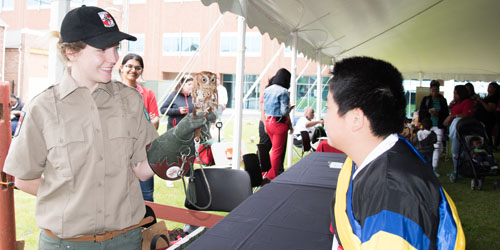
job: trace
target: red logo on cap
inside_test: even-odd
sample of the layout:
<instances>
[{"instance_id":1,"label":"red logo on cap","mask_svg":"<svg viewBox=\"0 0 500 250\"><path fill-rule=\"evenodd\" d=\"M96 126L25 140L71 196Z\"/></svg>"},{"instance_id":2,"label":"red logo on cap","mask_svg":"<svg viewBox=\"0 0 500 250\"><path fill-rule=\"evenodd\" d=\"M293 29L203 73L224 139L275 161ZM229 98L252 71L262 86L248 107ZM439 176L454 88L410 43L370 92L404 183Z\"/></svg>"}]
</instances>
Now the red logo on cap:
<instances>
[{"instance_id":1,"label":"red logo on cap","mask_svg":"<svg viewBox=\"0 0 500 250\"><path fill-rule=\"evenodd\" d=\"M105 27L111 27L115 26L115 24L111 16L108 12L102 11L104 12L99 12L98 14L100 17Z\"/></svg>"}]
</instances>

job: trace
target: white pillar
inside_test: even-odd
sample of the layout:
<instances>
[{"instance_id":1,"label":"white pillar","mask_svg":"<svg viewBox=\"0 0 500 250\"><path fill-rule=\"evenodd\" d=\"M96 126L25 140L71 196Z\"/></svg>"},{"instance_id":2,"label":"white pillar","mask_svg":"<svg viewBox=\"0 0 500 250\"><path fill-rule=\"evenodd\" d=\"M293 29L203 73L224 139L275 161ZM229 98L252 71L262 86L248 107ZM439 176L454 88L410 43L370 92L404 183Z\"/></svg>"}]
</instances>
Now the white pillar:
<instances>
[{"instance_id":1,"label":"white pillar","mask_svg":"<svg viewBox=\"0 0 500 250\"><path fill-rule=\"evenodd\" d=\"M244 74L245 43L246 23L244 16L238 16L238 30L237 53L236 74L235 95L234 97L236 101L235 104L235 112L234 134L233 147L232 168L236 169L240 169L240 157L241 153L242 133L242 113L243 103L237 100L242 100L243 96ZM246 10L246 0L240 0L241 5L243 10Z\"/></svg>"},{"instance_id":2,"label":"white pillar","mask_svg":"<svg viewBox=\"0 0 500 250\"><path fill-rule=\"evenodd\" d=\"M317 120L321 119L322 113L321 115L322 107L322 81L321 58L321 50L318 50L317 57L317 83L316 95L317 97L316 109L315 113L316 119Z\"/></svg>"},{"instance_id":3,"label":"white pillar","mask_svg":"<svg viewBox=\"0 0 500 250\"><path fill-rule=\"evenodd\" d=\"M291 82L290 91L290 104L295 106L296 102L297 91L296 74L296 68L297 50L296 51L297 44L297 31L292 32L292 56L290 72L291 72L291 77L290 84ZM291 167L293 158L292 150L293 140L293 135L288 134L287 149L287 168ZM295 109L293 109L290 113L290 119L292 123L292 125L295 117Z\"/></svg>"},{"instance_id":4,"label":"white pillar","mask_svg":"<svg viewBox=\"0 0 500 250\"><path fill-rule=\"evenodd\" d=\"M57 47L57 39L51 39L49 46L49 54L48 58L49 62L48 67L49 75L49 84L54 84L60 81L62 77L64 69L64 64L60 58L59 53ZM50 30L59 32L62 21L65 15L69 10L70 4L70 0L51 0L50 25Z\"/></svg>"}]
</instances>

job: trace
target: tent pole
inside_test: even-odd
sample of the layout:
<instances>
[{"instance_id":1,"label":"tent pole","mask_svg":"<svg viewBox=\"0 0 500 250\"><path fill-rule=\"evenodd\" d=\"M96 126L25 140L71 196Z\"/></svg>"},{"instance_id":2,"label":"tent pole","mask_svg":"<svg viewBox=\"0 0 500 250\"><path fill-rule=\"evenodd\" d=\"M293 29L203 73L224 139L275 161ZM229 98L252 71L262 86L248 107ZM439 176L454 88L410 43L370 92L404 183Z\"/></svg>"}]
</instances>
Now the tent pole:
<instances>
[{"instance_id":1,"label":"tent pole","mask_svg":"<svg viewBox=\"0 0 500 250\"><path fill-rule=\"evenodd\" d=\"M321 72L322 74L321 65L321 50L318 50L317 57L316 62L317 60L317 80L316 85L317 83L316 96L317 96L316 103L316 120L317 120L321 119L322 113L321 114L322 108L321 110L322 104L322 79Z\"/></svg>"},{"instance_id":2,"label":"tent pole","mask_svg":"<svg viewBox=\"0 0 500 250\"><path fill-rule=\"evenodd\" d=\"M296 46L297 48L297 31L293 31L295 32L292 32L292 40L293 38L292 47L292 56L290 72L291 72L291 77L290 104L295 106L296 102L297 93L296 74L296 67L297 51ZM291 167L293 158L292 148L293 140L293 133L292 135L288 134L287 153L287 168ZM293 124L295 116L295 110L297 107L291 111L290 114L290 122Z\"/></svg>"},{"instance_id":3,"label":"tent pole","mask_svg":"<svg viewBox=\"0 0 500 250\"><path fill-rule=\"evenodd\" d=\"M235 100L242 100L243 94L244 72L245 46L245 42L246 24L245 17L241 16L238 16L238 30L237 53L236 74L235 97L234 95ZM234 128L235 129L234 134L233 146L232 169L240 169L241 142L242 144L242 111L243 103L239 101L235 101L235 108L236 114ZM246 12L246 0L240 0L240 3L245 14Z\"/></svg>"}]
</instances>

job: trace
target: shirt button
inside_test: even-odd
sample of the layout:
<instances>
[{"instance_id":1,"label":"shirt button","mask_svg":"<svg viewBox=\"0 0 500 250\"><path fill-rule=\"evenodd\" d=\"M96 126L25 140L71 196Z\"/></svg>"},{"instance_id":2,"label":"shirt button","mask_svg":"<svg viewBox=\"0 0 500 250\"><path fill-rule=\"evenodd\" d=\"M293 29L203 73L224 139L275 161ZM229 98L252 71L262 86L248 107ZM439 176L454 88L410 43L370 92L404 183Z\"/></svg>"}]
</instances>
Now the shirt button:
<instances>
[{"instance_id":1,"label":"shirt button","mask_svg":"<svg viewBox=\"0 0 500 250\"><path fill-rule=\"evenodd\" d=\"M61 137L59 140L60 143L63 143L64 141L63 137L62 139Z\"/></svg>"},{"instance_id":2,"label":"shirt button","mask_svg":"<svg viewBox=\"0 0 500 250\"><path fill-rule=\"evenodd\" d=\"M98 213L102 213L102 209L98 209L97 213L98 211Z\"/></svg>"},{"instance_id":3,"label":"shirt button","mask_svg":"<svg viewBox=\"0 0 500 250\"><path fill-rule=\"evenodd\" d=\"M98 187L102 187L103 185L101 181L99 182L98 183Z\"/></svg>"},{"instance_id":4,"label":"shirt button","mask_svg":"<svg viewBox=\"0 0 500 250\"><path fill-rule=\"evenodd\" d=\"M94 130L97 132L95 133L100 133L100 130L98 129Z\"/></svg>"}]
</instances>

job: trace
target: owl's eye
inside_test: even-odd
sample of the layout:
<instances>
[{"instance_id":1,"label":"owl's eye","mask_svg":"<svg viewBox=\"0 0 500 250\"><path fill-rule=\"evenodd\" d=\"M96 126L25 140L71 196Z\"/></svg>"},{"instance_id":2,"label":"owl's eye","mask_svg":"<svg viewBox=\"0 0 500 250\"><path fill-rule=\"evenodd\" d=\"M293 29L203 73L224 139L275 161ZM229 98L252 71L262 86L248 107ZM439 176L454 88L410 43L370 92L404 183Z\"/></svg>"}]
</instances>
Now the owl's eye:
<instances>
[{"instance_id":1,"label":"owl's eye","mask_svg":"<svg viewBox=\"0 0 500 250\"><path fill-rule=\"evenodd\" d=\"M201 80L203 81L201 82L205 82L204 83L208 81L208 78L206 76L202 76Z\"/></svg>"},{"instance_id":2,"label":"owl's eye","mask_svg":"<svg viewBox=\"0 0 500 250\"><path fill-rule=\"evenodd\" d=\"M212 84L213 83L217 80L216 79L214 76L211 80Z\"/></svg>"}]
</instances>

